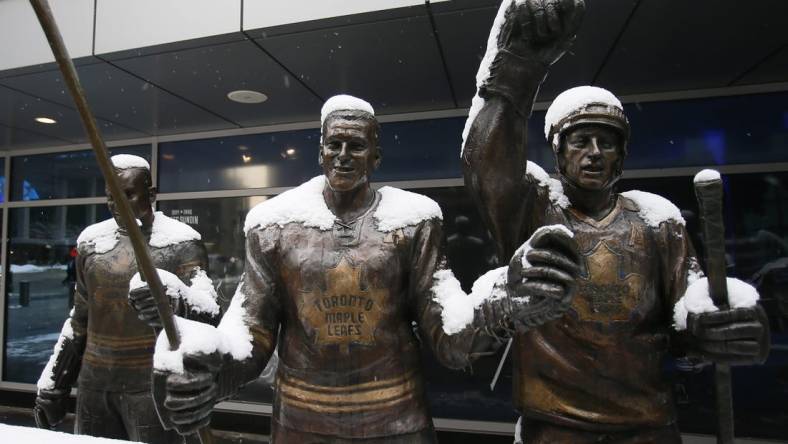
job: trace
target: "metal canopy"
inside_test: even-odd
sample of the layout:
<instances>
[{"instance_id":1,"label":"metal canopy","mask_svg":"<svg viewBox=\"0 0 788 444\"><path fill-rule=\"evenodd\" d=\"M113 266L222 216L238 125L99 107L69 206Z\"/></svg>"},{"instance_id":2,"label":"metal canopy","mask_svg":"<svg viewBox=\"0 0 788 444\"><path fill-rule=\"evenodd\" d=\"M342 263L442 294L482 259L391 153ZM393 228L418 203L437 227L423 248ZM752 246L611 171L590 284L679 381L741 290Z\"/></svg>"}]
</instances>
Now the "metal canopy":
<instances>
[{"instance_id":1,"label":"metal canopy","mask_svg":"<svg viewBox=\"0 0 788 444\"><path fill-rule=\"evenodd\" d=\"M475 91L475 75L497 7L498 0L458 0L259 29L249 29L224 35L80 58L77 64L80 77L107 140L115 140L284 123L317 121L322 100L336 93L356 94L370 101L380 115L467 108ZM595 83L622 95L657 93L788 81L788 2L777 0L738 1L727 0L588 0L589 11L572 52L554 66L537 100L549 100L566 87ZM0 150L84 143L83 131L58 71L51 64L0 72ZM226 99L227 92L240 89L257 90L269 96L262 104L239 104ZM33 121L38 116L53 117L59 123L49 126Z\"/></svg>"}]
</instances>

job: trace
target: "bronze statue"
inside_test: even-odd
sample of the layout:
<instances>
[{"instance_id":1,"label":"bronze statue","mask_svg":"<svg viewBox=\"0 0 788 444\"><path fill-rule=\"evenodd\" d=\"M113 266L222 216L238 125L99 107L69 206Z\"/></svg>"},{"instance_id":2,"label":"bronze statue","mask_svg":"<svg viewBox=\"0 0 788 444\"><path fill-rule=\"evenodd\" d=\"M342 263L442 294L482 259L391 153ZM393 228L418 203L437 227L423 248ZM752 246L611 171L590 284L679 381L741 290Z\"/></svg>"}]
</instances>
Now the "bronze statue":
<instances>
[{"instance_id":1,"label":"bronze statue","mask_svg":"<svg viewBox=\"0 0 788 444\"><path fill-rule=\"evenodd\" d=\"M64 325L53 354L39 379L35 413L39 427L49 428L61 422L65 414L65 404L73 384L78 382L75 433L95 436L153 443L182 443L182 438L175 433L163 429L155 412L150 392L154 345L156 337L154 330L140 319L127 300L131 283L132 291L145 293L147 287L140 281L135 256L111 196L107 193L109 206L113 218L88 227L79 235L76 262L76 286L74 307ZM176 313L205 321L219 318L219 308L215 301L216 295L206 274L207 255L199 234L188 226L152 210L157 191L152 186L149 164L138 156L116 155L112 161L122 187L149 243L151 254L164 284L172 298L173 307Z\"/></svg>"},{"instance_id":2,"label":"bronze statue","mask_svg":"<svg viewBox=\"0 0 788 444\"><path fill-rule=\"evenodd\" d=\"M511 267L493 270L478 280L471 295L465 294L445 263L440 207L427 197L389 187L374 191L369 182L383 155L378 145L378 124L371 105L352 96L335 96L325 103L322 114L322 137L318 160L325 173L252 209L246 219L246 263L243 279L218 329L183 323L182 328L202 329L202 342L184 337L183 347L192 352L156 350L157 371L167 378L164 421L186 434L208 423L213 404L232 395L243 384L258 377L278 342L279 358L272 423L272 443L435 443L435 434L427 407L419 359L419 341L412 326L418 324L418 335L447 367L464 368L479 355L491 352L514 324L531 325L556 314L570 297L577 268L571 238L561 232L546 230L526 245L544 256L542 271L548 275L541 284L521 281L522 253L513 257Z\"/></svg>"},{"instance_id":3,"label":"bronze statue","mask_svg":"<svg viewBox=\"0 0 788 444\"><path fill-rule=\"evenodd\" d=\"M504 0L477 80L479 88L467 123L462 156L466 183L494 238L500 258L506 258L541 224L563 224L574 233L582 259L582 269L572 307L559 319L516 336L513 348L515 372L514 403L522 415L524 440L528 443L680 442L670 386L660 367L670 344L693 356L721 363L752 363L764 361L769 347L768 326L762 309L754 303L750 289L728 283L730 296L747 299L749 307L697 314L697 297L708 299L708 291L687 291L688 285L700 279L700 270L678 209L663 198L643 192L617 193L615 189L627 152L630 127L619 100L605 89L590 87L573 88L559 95L546 113L545 135L554 152L560 181L552 178L526 158L526 128L536 94L549 69L568 49L580 24L585 6L583 0Z\"/></svg>"}]
</instances>

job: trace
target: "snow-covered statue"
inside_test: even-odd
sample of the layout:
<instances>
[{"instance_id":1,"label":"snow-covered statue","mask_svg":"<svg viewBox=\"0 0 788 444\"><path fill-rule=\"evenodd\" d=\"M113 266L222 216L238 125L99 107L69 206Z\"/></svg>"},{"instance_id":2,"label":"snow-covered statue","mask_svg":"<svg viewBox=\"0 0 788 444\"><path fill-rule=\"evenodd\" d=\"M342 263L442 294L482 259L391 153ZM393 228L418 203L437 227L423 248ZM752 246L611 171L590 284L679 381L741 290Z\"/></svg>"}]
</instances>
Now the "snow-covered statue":
<instances>
[{"instance_id":1,"label":"snow-covered statue","mask_svg":"<svg viewBox=\"0 0 788 444\"><path fill-rule=\"evenodd\" d=\"M636 191L617 194L615 186L622 174L630 128L619 99L604 89L587 86L573 88L559 95L547 111L544 133L555 154L559 179L551 179L542 169L527 160L526 131L535 96L549 69L570 46L584 13L584 1L504 0L495 21L485 57L477 75L478 89L466 126L462 156L466 183L487 223L501 258L507 258L541 225L561 224L573 232L582 259L578 288L569 310L559 319L517 335L514 344L515 406L523 415L522 427L525 443L630 442L680 443L671 389L660 366L671 339L686 352L719 363L756 363L765 359L769 343L767 322L754 290L741 282L727 285L733 307L747 307L701 314L695 312L716 310L703 286L703 280L679 210L663 197ZM538 259L527 254L526 258L533 264Z\"/></svg>"},{"instance_id":2,"label":"snow-covered statue","mask_svg":"<svg viewBox=\"0 0 788 444\"><path fill-rule=\"evenodd\" d=\"M156 335L151 326L139 319L137 311L130 306L128 300L130 288L133 294L144 294L148 287L140 280L133 248L111 197L107 194L113 218L87 227L78 237L77 276L74 307L65 323L52 355L39 380L35 412L39 427L51 427L61 422L65 414L65 404L73 384L78 382L75 433L103 437L155 443L177 443L183 439L175 433L164 430L156 414L151 396L151 376ZM211 281L206 275L207 255L199 234L189 226L153 211L152 206L156 195L147 161L137 156L117 155L111 158L121 187L128 197L132 210L148 240L152 259L170 296L175 313L203 321L219 318L219 308ZM144 311L153 307L141 306Z\"/></svg>"},{"instance_id":3,"label":"snow-covered statue","mask_svg":"<svg viewBox=\"0 0 788 444\"><path fill-rule=\"evenodd\" d=\"M524 248L542 255L543 282L522 282L522 253L513 257L512 266L491 271L476 280L471 295L465 293L447 266L443 248L442 217L438 204L422 195L389 187L373 190L369 179L382 160L378 141L379 125L368 102L349 96L336 96L327 101L322 110L322 139L318 158L324 174L255 207L245 219L246 261L244 276L218 328L176 319L185 339L179 351L169 351L163 338L155 354L156 371L166 376L168 419L183 434L208 424L213 404L232 395L239 387L260 374L278 342L279 358L272 421L272 443L324 442L435 443L435 434L426 403L418 340L411 325L443 364L452 368L465 368L478 356L493 351L514 325L531 325L558 315L571 299L577 259L570 236L560 229L545 229Z\"/></svg>"}]
</instances>

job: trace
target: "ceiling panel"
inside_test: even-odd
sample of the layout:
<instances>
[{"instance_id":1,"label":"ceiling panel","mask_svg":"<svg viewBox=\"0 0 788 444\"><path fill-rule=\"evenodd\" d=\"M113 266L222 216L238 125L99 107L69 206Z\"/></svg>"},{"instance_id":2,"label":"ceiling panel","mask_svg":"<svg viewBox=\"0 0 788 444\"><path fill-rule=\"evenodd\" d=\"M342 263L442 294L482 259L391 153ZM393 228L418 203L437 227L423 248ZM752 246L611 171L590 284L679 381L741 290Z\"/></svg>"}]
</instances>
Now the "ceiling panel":
<instances>
[{"instance_id":1,"label":"ceiling panel","mask_svg":"<svg viewBox=\"0 0 788 444\"><path fill-rule=\"evenodd\" d=\"M8 150L18 148L26 148L59 146L67 143L62 140L46 136L45 135L7 126L0 124L0 150Z\"/></svg>"},{"instance_id":2,"label":"ceiling panel","mask_svg":"<svg viewBox=\"0 0 788 444\"><path fill-rule=\"evenodd\" d=\"M187 97L199 105L243 126L250 126L315 119L322 102L249 40L225 44L114 61L113 63L182 97ZM260 104L243 104L230 101L226 93L239 89L260 91L268 96L268 100Z\"/></svg>"},{"instance_id":3,"label":"ceiling panel","mask_svg":"<svg viewBox=\"0 0 788 444\"><path fill-rule=\"evenodd\" d=\"M148 134L160 135L228 128L234 128L236 125L154 86L107 63L79 66L77 70L89 102L96 116L110 120ZM58 103L70 106L73 102L63 86L63 81L59 71L49 71L40 73L1 79L0 84Z\"/></svg>"},{"instance_id":4,"label":"ceiling panel","mask_svg":"<svg viewBox=\"0 0 788 444\"><path fill-rule=\"evenodd\" d=\"M74 109L4 87L0 87L0 124L36 133L60 140L60 144L80 143L87 140L84 129L78 114ZM106 120L97 119L99 128L108 139L119 139L143 137L144 134ZM48 117L56 120L57 124L43 124L35 121L35 117Z\"/></svg>"},{"instance_id":5,"label":"ceiling panel","mask_svg":"<svg viewBox=\"0 0 788 444\"><path fill-rule=\"evenodd\" d=\"M324 98L340 93L352 94L370 101L379 114L385 114L451 108L454 104L428 17L424 15L415 17L341 27L258 39L260 44L320 95ZM319 116L317 108L314 115Z\"/></svg>"},{"instance_id":6,"label":"ceiling panel","mask_svg":"<svg viewBox=\"0 0 788 444\"><path fill-rule=\"evenodd\" d=\"M641 2L633 18L600 75L598 83L602 86L610 87L618 94L669 91L727 86L732 81L783 44L788 23L788 2L781 0L761 0L757 2L706 0L660 0Z\"/></svg>"},{"instance_id":7,"label":"ceiling panel","mask_svg":"<svg viewBox=\"0 0 788 444\"><path fill-rule=\"evenodd\" d=\"M538 100L550 100L561 91L570 87L590 83L617 37L636 2L635 0L596 0L593 8L589 8L574 45L560 61L553 66L547 79L541 88ZM493 21L498 10L498 6L492 7L469 9L435 14L435 21L444 51L454 87L461 106L469 106L476 89L475 84L476 73L487 46L487 41Z\"/></svg>"},{"instance_id":8,"label":"ceiling panel","mask_svg":"<svg viewBox=\"0 0 788 444\"><path fill-rule=\"evenodd\" d=\"M788 82L788 44L780 50L776 52L762 63L754 67L754 69L743 76L735 83L738 85L763 83L784 82Z\"/></svg>"}]
</instances>

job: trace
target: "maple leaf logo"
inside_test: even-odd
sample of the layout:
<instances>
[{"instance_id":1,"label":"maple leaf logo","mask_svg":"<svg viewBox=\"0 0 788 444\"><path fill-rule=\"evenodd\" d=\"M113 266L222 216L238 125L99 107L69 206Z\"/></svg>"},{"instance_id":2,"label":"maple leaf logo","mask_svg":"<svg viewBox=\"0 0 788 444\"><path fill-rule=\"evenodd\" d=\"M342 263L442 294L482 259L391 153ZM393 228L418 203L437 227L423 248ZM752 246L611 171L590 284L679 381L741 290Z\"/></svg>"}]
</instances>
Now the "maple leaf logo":
<instances>
[{"instance_id":1,"label":"maple leaf logo","mask_svg":"<svg viewBox=\"0 0 788 444\"><path fill-rule=\"evenodd\" d=\"M573 300L572 306L581 319L608 323L619 320L628 320L631 313L638 304L643 281L643 277L635 273L623 274L623 257L615 252L605 241L600 241L586 257L586 264L587 272L578 279L578 293Z\"/></svg>"},{"instance_id":2,"label":"maple leaf logo","mask_svg":"<svg viewBox=\"0 0 788 444\"><path fill-rule=\"evenodd\" d=\"M374 334L388 300L389 293L388 289L361 289L362 268L353 268L344 256L337 266L326 271L326 291L317 288L308 292L302 290L298 304L298 310L302 321L313 331L315 344L323 346L338 344L342 354L348 354L350 343L370 346L375 344Z\"/></svg>"}]
</instances>

